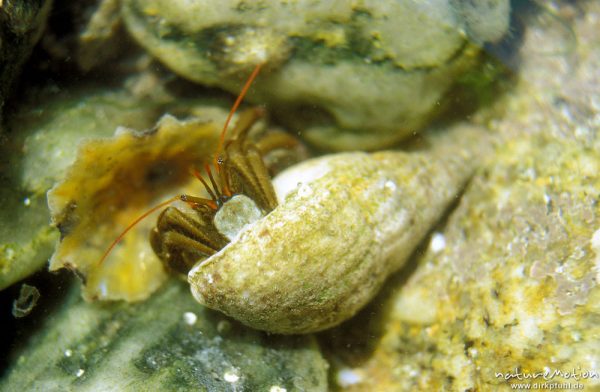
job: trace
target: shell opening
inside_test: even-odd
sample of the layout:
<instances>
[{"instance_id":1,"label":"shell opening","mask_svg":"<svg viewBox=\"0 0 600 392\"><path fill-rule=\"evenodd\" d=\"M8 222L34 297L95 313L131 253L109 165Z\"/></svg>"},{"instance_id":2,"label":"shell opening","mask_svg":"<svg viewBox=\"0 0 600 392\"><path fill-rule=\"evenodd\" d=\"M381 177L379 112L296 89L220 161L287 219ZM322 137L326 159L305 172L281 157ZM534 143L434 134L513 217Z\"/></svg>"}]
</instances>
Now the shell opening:
<instances>
[{"instance_id":1,"label":"shell opening","mask_svg":"<svg viewBox=\"0 0 600 392\"><path fill-rule=\"evenodd\" d=\"M264 215L253 200L244 195L235 195L221 207L215 216L214 221L215 226L219 232L225 236L231 241L245 228L260 219Z\"/></svg>"}]
</instances>

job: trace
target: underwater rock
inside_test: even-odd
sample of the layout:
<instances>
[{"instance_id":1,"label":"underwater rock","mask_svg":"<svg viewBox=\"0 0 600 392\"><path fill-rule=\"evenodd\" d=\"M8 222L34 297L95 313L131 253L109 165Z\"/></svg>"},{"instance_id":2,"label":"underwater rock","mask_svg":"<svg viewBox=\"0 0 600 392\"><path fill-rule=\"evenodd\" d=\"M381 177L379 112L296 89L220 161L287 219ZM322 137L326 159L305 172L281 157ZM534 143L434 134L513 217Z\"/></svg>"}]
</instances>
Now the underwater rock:
<instances>
[{"instance_id":1,"label":"underwater rock","mask_svg":"<svg viewBox=\"0 0 600 392\"><path fill-rule=\"evenodd\" d=\"M122 29L119 9L120 5L120 0L103 0L98 5L96 10L92 13L87 22L81 30L77 42L77 52L76 59L81 69L88 70L103 64L122 53L126 42Z\"/></svg>"},{"instance_id":2,"label":"underwater rock","mask_svg":"<svg viewBox=\"0 0 600 392\"><path fill-rule=\"evenodd\" d=\"M348 390L455 390L508 388L508 384L521 382L516 379L506 381L504 375L517 372L532 374L550 369L565 372L600 372L597 359L600 355L599 327L598 241L600 226L600 160L597 154L582 150L572 142L550 140L537 136L507 142L493 157L492 162L476 175L436 241L418 261L417 271L400 287L388 289L388 296L381 305L383 332L368 360L354 370L369 376ZM588 376L577 381L587 386L598 385L599 379ZM335 346L336 355L343 355L344 348ZM364 323L356 322L355 326L365 333ZM551 381L568 382L565 378L558 376ZM347 366L354 368L352 359L347 360Z\"/></svg>"},{"instance_id":3,"label":"underwater rock","mask_svg":"<svg viewBox=\"0 0 600 392\"><path fill-rule=\"evenodd\" d=\"M82 301L78 290L73 290L65 302L44 324L44 328L34 335L0 382L0 389L8 391L27 390L62 391L68 390L89 391L111 390L128 391L172 391L176 390L247 391L327 391L327 365L323 359L313 338L308 336L287 338L270 336L248 329L198 305L189 294L187 287L178 282L172 281L148 300L139 304L92 304Z\"/></svg>"},{"instance_id":4,"label":"underwater rock","mask_svg":"<svg viewBox=\"0 0 600 392\"><path fill-rule=\"evenodd\" d=\"M288 128L302 132L303 137L320 147L335 150L383 148L415 133L430 121L443 95L456 80L477 67L481 61L479 44L500 38L508 27L509 3L504 0L477 5L473 3L441 0L422 2L412 1L400 2L380 1L317 3L304 1L256 3L240 1L199 2L154 0L148 1L124 0L122 10L123 18L130 33L146 50L180 75L201 83L236 91L238 74L263 61L267 66L250 93L250 100L265 102ZM479 6L486 11L479 13Z\"/></svg>"},{"instance_id":5,"label":"underwater rock","mask_svg":"<svg viewBox=\"0 0 600 392\"><path fill-rule=\"evenodd\" d=\"M66 67L68 71L74 71L72 65L76 65L80 70L85 72L93 70L114 75L125 70L130 70L133 56L138 55L141 51L128 36L123 27L120 11L120 0L89 0L76 2L62 2L53 9L48 20L48 25L40 45L53 61L48 65L55 68Z\"/></svg>"},{"instance_id":6,"label":"underwater rock","mask_svg":"<svg viewBox=\"0 0 600 392\"><path fill-rule=\"evenodd\" d=\"M0 289L3 289L38 270L46 264L58 235L49 225L49 214L45 194L35 194L21 188L19 182L5 175L0 178L0 219L3 223L0 227Z\"/></svg>"},{"instance_id":7,"label":"underwater rock","mask_svg":"<svg viewBox=\"0 0 600 392\"><path fill-rule=\"evenodd\" d=\"M437 228L426 248L415 254L411 269L393 277L382 294L361 314L346 324L324 335L332 363L339 364L334 371L341 383L351 381L345 391L392 390L513 390L516 383L554 385L571 383L566 389L597 389L600 385L600 323L599 253L600 249L600 104L598 65L600 61L599 41L600 2L585 2L585 14L572 13L573 3L564 2L559 10L573 16L569 21L578 43L574 51L549 51L557 42L547 38L555 36L558 29L531 24L535 31L527 32L523 50L522 76L515 90L500 104L505 116L487 123L498 135L496 150L473 178L456 208L442 226ZM526 375L541 374L535 379L522 379Z\"/></svg>"},{"instance_id":8,"label":"underwater rock","mask_svg":"<svg viewBox=\"0 0 600 392\"><path fill-rule=\"evenodd\" d=\"M465 0L451 0L451 3L463 22L470 39L481 44L488 42L492 43L500 40L509 29L510 4L510 0L481 0L477 1Z\"/></svg>"},{"instance_id":9,"label":"underwater rock","mask_svg":"<svg viewBox=\"0 0 600 392\"><path fill-rule=\"evenodd\" d=\"M274 179L274 185L281 204L266 216L240 232L236 238L218 253L196 264L189 273L188 278L193 295L200 303L224 313L245 324L261 330L286 334L309 333L332 327L351 317L375 296L386 278L401 267L415 248L456 197L479 163L478 157L485 152L487 134L479 128L459 125L452 129L439 132L421 140L425 145L421 151L335 154L308 160L286 170Z\"/></svg>"},{"instance_id":10,"label":"underwater rock","mask_svg":"<svg viewBox=\"0 0 600 392\"><path fill-rule=\"evenodd\" d=\"M20 72L21 67L29 56L33 47L39 39L44 28L52 2L51 0L28 0L26 1L8 1L0 2L0 116L6 99Z\"/></svg>"}]
</instances>

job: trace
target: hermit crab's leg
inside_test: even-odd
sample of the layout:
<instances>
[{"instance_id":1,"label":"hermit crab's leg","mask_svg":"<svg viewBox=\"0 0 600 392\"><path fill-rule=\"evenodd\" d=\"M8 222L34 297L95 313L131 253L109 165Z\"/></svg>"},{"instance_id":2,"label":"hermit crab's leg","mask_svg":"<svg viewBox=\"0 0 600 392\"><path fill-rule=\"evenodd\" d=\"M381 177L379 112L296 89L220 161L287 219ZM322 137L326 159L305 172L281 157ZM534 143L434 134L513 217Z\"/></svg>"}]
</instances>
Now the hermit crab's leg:
<instances>
[{"instance_id":1,"label":"hermit crab's leg","mask_svg":"<svg viewBox=\"0 0 600 392\"><path fill-rule=\"evenodd\" d=\"M254 143L255 147L259 150L261 155L264 156L270 152L274 150L281 149L292 149L299 145L299 140L287 133L282 131L274 131L261 138L261 139Z\"/></svg>"},{"instance_id":2,"label":"hermit crab's leg","mask_svg":"<svg viewBox=\"0 0 600 392\"><path fill-rule=\"evenodd\" d=\"M260 153L255 147L247 147L247 150L242 150L243 146L237 140L236 143L229 144L226 149L228 158L225 164L230 175L232 187L242 190L247 196L254 200L261 209L271 212L277 205L277 200L268 171L264 164Z\"/></svg>"},{"instance_id":3,"label":"hermit crab's leg","mask_svg":"<svg viewBox=\"0 0 600 392\"><path fill-rule=\"evenodd\" d=\"M156 230L166 232L175 231L188 237L213 249L219 249L226 245L228 240L214 228L213 222L214 214L199 214L197 219L192 218L178 209L173 207L167 207L158 219Z\"/></svg>"},{"instance_id":4,"label":"hermit crab's leg","mask_svg":"<svg viewBox=\"0 0 600 392\"><path fill-rule=\"evenodd\" d=\"M200 212L202 209L217 210L217 203L213 200L184 195L178 195L162 202L148 210L125 228L115 239L106 250L98 261L97 265L100 266L114 248L130 230L134 227L141 221L156 211L178 200L186 202L193 208ZM214 212L210 217L214 216Z\"/></svg>"},{"instance_id":5,"label":"hermit crab's leg","mask_svg":"<svg viewBox=\"0 0 600 392\"><path fill-rule=\"evenodd\" d=\"M184 235L174 231L161 234L153 230L150 236L150 242L156 254L165 262L165 266L178 273L185 275L194 264L199 260L213 255L216 251Z\"/></svg>"},{"instance_id":6,"label":"hermit crab's leg","mask_svg":"<svg viewBox=\"0 0 600 392\"><path fill-rule=\"evenodd\" d=\"M171 268L181 273L186 273L197 262L199 257L207 257L215 253L229 242L217 231L212 222L215 213L198 213L198 219L193 219L174 207L169 207L162 212L158 220L157 227L152 230L150 240L152 247L157 255L168 263Z\"/></svg>"},{"instance_id":7,"label":"hermit crab's leg","mask_svg":"<svg viewBox=\"0 0 600 392\"><path fill-rule=\"evenodd\" d=\"M225 146L225 156L221 162L224 167L223 173L227 173L226 180L231 189L232 193L244 193L258 204L260 208L266 211L270 211L276 207L277 203L277 199L271 183L270 175L263 162L262 157L260 152L250 144L246 142L247 135L252 126L264 113L262 109L257 108L246 111L242 113L239 120L234 128L231 132L228 140Z\"/></svg>"},{"instance_id":8,"label":"hermit crab's leg","mask_svg":"<svg viewBox=\"0 0 600 392\"><path fill-rule=\"evenodd\" d=\"M238 141L244 141L253 125L261 118L264 117L265 113L264 109L257 107L242 112L239 117L239 119L236 123L235 127L231 130L227 141L226 146L230 144L235 143Z\"/></svg>"}]
</instances>

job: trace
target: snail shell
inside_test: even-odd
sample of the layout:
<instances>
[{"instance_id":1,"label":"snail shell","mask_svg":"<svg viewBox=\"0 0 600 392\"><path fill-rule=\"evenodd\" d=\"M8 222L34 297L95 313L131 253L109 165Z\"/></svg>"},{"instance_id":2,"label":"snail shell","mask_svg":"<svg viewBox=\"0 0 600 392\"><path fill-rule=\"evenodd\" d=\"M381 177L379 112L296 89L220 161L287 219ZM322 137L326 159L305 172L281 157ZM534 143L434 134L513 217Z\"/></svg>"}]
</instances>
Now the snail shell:
<instances>
[{"instance_id":1,"label":"snail shell","mask_svg":"<svg viewBox=\"0 0 600 392\"><path fill-rule=\"evenodd\" d=\"M194 266L188 276L192 294L200 303L224 313L254 328L275 333L290 334L307 333L322 330L336 325L352 316L374 296L388 276L399 269L428 231L443 214L448 205L457 195L474 170L474 153L460 146L458 138L454 135L440 138L438 147L425 152L383 152L370 154L358 152L332 155L306 161L283 172L273 181L281 204L268 215L241 231L232 242L218 253ZM481 140L481 133L468 129L468 136L469 141Z\"/></svg>"}]
</instances>

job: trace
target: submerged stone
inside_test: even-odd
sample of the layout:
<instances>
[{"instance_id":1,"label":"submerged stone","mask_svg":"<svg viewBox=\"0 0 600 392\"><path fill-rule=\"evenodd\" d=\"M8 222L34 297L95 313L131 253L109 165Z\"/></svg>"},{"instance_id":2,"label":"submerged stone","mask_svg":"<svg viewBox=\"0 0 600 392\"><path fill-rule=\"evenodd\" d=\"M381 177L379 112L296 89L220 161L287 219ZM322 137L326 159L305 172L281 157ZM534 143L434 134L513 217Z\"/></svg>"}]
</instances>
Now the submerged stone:
<instances>
[{"instance_id":1,"label":"submerged stone","mask_svg":"<svg viewBox=\"0 0 600 392\"><path fill-rule=\"evenodd\" d=\"M549 38L557 32L551 25L541 26L533 24L525 39L522 76L516 88L502 103L505 115L488 124L498 135L495 150L474 177L447 220L413 256L412 267L393 277L382 294L361 315L323 337L338 376L348 369L363 377L346 389L350 391L392 390L501 390L546 388L597 389L600 384L599 264L600 258L600 141L598 127L600 97L597 70L600 59L598 32L600 3L587 2L585 17L573 17L571 5L563 2L561 10L572 17L571 26L579 44L576 50L577 63L570 63L572 52L551 52L556 42Z\"/></svg>"},{"instance_id":2,"label":"submerged stone","mask_svg":"<svg viewBox=\"0 0 600 392\"><path fill-rule=\"evenodd\" d=\"M110 390L128 391L155 390L173 391L180 390L236 391L241 390L286 390L327 391L327 363L323 360L312 336L287 338L269 336L246 328L196 304L184 285L173 281L149 300L139 304L90 304L82 301L78 290L74 289L62 307L45 322L45 328L35 334L0 383L1 390L42 390L47 391L70 390L87 391ZM190 323L192 313L195 322Z\"/></svg>"},{"instance_id":3,"label":"submerged stone","mask_svg":"<svg viewBox=\"0 0 600 392\"><path fill-rule=\"evenodd\" d=\"M203 84L222 87L237 92L237 82L259 62L267 65L250 93L249 99L267 103L273 111L289 128L300 131L306 139L320 147L334 150L375 149L390 145L417 132L433 119L445 92L459 79L478 67L481 63L480 48L484 42L498 41L508 29L510 6L508 0L480 3L444 0L426 1L377 1L347 2L275 1L257 4L235 0L198 2L154 0L149 1L127 0L123 2L123 17L128 31L150 53L180 75Z\"/></svg>"}]
</instances>

